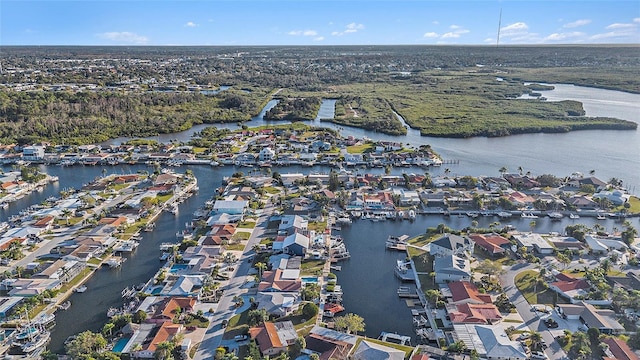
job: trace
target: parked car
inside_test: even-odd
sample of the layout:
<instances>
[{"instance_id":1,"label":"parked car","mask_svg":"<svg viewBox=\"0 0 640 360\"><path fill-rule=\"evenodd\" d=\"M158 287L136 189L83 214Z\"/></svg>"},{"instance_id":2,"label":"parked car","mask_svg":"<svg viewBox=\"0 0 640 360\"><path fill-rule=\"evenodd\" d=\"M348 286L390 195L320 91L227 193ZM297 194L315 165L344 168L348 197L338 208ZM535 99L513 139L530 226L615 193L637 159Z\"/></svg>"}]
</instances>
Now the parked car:
<instances>
[{"instance_id":1,"label":"parked car","mask_svg":"<svg viewBox=\"0 0 640 360\"><path fill-rule=\"evenodd\" d=\"M238 342L243 341L248 339L248 335L244 334L240 335L236 335L234 338L234 340Z\"/></svg>"},{"instance_id":2,"label":"parked car","mask_svg":"<svg viewBox=\"0 0 640 360\"><path fill-rule=\"evenodd\" d=\"M537 351L532 353L530 357L531 359L535 359L544 360L548 359L548 358L546 354L542 352Z\"/></svg>"},{"instance_id":3,"label":"parked car","mask_svg":"<svg viewBox=\"0 0 640 360\"><path fill-rule=\"evenodd\" d=\"M549 318L544 321L545 325L549 328L557 328L559 325L556 320L552 319L554 318Z\"/></svg>"},{"instance_id":4,"label":"parked car","mask_svg":"<svg viewBox=\"0 0 640 360\"><path fill-rule=\"evenodd\" d=\"M520 334L516 340L518 341L522 341L528 339L530 337L530 333L526 332L521 334Z\"/></svg>"}]
</instances>

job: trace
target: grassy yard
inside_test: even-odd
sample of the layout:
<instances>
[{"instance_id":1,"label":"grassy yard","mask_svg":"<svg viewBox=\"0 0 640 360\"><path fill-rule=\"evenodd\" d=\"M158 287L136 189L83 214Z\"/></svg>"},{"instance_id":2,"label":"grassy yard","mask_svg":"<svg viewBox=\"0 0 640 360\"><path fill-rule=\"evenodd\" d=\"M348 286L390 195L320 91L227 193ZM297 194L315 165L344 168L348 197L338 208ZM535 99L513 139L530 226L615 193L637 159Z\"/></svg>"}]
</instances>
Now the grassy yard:
<instances>
[{"instance_id":1,"label":"grassy yard","mask_svg":"<svg viewBox=\"0 0 640 360\"><path fill-rule=\"evenodd\" d=\"M364 143L366 144L348 146L347 148L347 152L351 154L361 154L367 152L371 152L373 149L373 143Z\"/></svg>"},{"instance_id":2,"label":"grassy yard","mask_svg":"<svg viewBox=\"0 0 640 360\"><path fill-rule=\"evenodd\" d=\"M244 221L240 223L239 223L237 227L238 228L254 229L256 225L256 222L254 221Z\"/></svg>"},{"instance_id":3,"label":"grassy yard","mask_svg":"<svg viewBox=\"0 0 640 360\"><path fill-rule=\"evenodd\" d=\"M632 206L628 209L628 213L640 213L640 198L634 196L630 196L628 203ZM614 207L613 212L618 212L624 209L624 207L623 206L619 206L615 208Z\"/></svg>"},{"instance_id":4,"label":"grassy yard","mask_svg":"<svg viewBox=\"0 0 640 360\"><path fill-rule=\"evenodd\" d=\"M316 275L321 274L322 271L324 266L325 262L324 260L304 260L301 264L301 276L310 275Z\"/></svg>"},{"instance_id":5,"label":"grassy yard","mask_svg":"<svg viewBox=\"0 0 640 360\"><path fill-rule=\"evenodd\" d=\"M312 230L316 232L317 233L323 233L327 226L327 221L325 220L320 222L316 221L309 222L308 227L308 228L310 231Z\"/></svg>"},{"instance_id":6,"label":"grassy yard","mask_svg":"<svg viewBox=\"0 0 640 360\"><path fill-rule=\"evenodd\" d=\"M515 284L522 293L526 300L531 304L549 304L554 305L558 303L563 303L566 302L553 291L549 289L545 289L539 285L536 287L535 285L538 274L535 270L526 270L516 275L515 280Z\"/></svg>"},{"instance_id":7,"label":"grassy yard","mask_svg":"<svg viewBox=\"0 0 640 360\"><path fill-rule=\"evenodd\" d=\"M416 236L408 240L408 243L418 247L421 247L441 237L441 234L431 235L426 234L423 234Z\"/></svg>"},{"instance_id":8,"label":"grassy yard","mask_svg":"<svg viewBox=\"0 0 640 360\"><path fill-rule=\"evenodd\" d=\"M405 352L405 359L406 359L410 356L414 349L413 347L405 346L401 345L370 338L364 338L360 337L357 341L354 347L354 349L358 347L361 341L365 340L369 342L389 347Z\"/></svg>"}]
</instances>

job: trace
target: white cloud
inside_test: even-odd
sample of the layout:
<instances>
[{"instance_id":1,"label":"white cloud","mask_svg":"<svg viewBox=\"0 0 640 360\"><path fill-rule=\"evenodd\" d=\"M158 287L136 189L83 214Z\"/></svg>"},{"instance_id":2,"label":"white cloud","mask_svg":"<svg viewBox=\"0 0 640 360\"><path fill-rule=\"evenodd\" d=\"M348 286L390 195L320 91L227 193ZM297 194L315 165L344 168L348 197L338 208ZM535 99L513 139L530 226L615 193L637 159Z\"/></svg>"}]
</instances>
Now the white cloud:
<instances>
[{"instance_id":1,"label":"white cloud","mask_svg":"<svg viewBox=\"0 0 640 360\"><path fill-rule=\"evenodd\" d=\"M635 23L640 23L640 17L636 18L634 18L633 21Z\"/></svg>"},{"instance_id":2,"label":"white cloud","mask_svg":"<svg viewBox=\"0 0 640 360\"><path fill-rule=\"evenodd\" d=\"M324 37L323 36L319 36L313 39L315 41L323 41L324 39Z\"/></svg>"},{"instance_id":3,"label":"white cloud","mask_svg":"<svg viewBox=\"0 0 640 360\"><path fill-rule=\"evenodd\" d=\"M286 34L293 36L317 36L318 34L318 32L314 30L294 30L290 31Z\"/></svg>"},{"instance_id":4,"label":"white cloud","mask_svg":"<svg viewBox=\"0 0 640 360\"><path fill-rule=\"evenodd\" d=\"M454 31L447 32L440 36L440 39L456 39L461 37L461 35L471 32L469 30L465 29L458 25L451 25L449 28Z\"/></svg>"},{"instance_id":5,"label":"white cloud","mask_svg":"<svg viewBox=\"0 0 640 360\"><path fill-rule=\"evenodd\" d=\"M190 21L188 22L183 26L188 27L189 27L193 28L199 26L195 23Z\"/></svg>"},{"instance_id":6,"label":"white cloud","mask_svg":"<svg viewBox=\"0 0 640 360\"><path fill-rule=\"evenodd\" d=\"M588 24L592 22L591 21L590 19L582 19L572 22L568 23L563 25L563 28L573 28L583 26Z\"/></svg>"},{"instance_id":7,"label":"white cloud","mask_svg":"<svg viewBox=\"0 0 640 360\"><path fill-rule=\"evenodd\" d=\"M528 26L526 23L522 22L518 22L506 26L500 29L501 35L504 34L511 34L527 32L528 30Z\"/></svg>"},{"instance_id":8,"label":"white cloud","mask_svg":"<svg viewBox=\"0 0 640 360\"><path fill-rule=\"evenodd\" d=\"M332 32L333 37L334 36L341 36L345 34L359 32L357 31L362 30L366 27L362 24L354 23L347 24L344 31L336 31Z\"/></svg>"},{"instance_id":9,"label":"white cloud","mask_svg":"<svg viewBox=\"0 0 640 360\"><path fill-rule=\"evenodd\" d=\"M145 36L140 35L132 32L128 32L108 32L97 34L97 36L106 40L119 44L145 44L149 42L149 39Z\"/></svg>"},{"instance_id":10,"label":"white cloud","mask_svg":"<svg viewBox=\"0 0 640 360\"><path fill-rule=\"evenodd\" d=\"M461 27L457 25L453 24L455 25L450 25L450 26L449 28L453 30L460 29Z\"/></svg>"},{"instance_id":11,"label":"white cloud","mask_svg":"<svg viewBox=\"0 0 640 360\"><path fill-rule=\"evenodd\" d=\"M607 26L606 25L606 29L612 30L617 29L626 29L635 28L636 26L635 24L625 23L614 23Z\"/></svg>"},{"instance_id":12,"label":"white cloud","mask_svg":"<svg viewBox=\"0 0 640 360\"><path fill-rule=\"evenodd\" d=\"M455 38L459 38L460 36L460 35L453 32L449 32L444 34L440 37L443 39Z\"/></svg>"},{"instance_id":13,"label":"white cloud","mask_svg":"<svg viewBox=\"0 0 640 360\"><path fill-rule=\"evenodd\" d=\"M585 36L585 33L581 32L571 32L567 33L555 33L551 34L543 39L543 41L564 41L573 39L574 40L578 39Z\"/></svg>"},{"instance_id":14,"label":"white cloud","mask_svg":"<svg viewBox=\"0 0 640 360\"><path fill-rule=\"evenodd\" d=\"M440 22L436 20L431 22L433 23L431 24L438 25L439 25Z\"/></svg>"},{"instance_id":15,"label":"white cloud","mask_svg":"<svg viewBox=\"0 0 640 360\"><path fill-rule=\"evenodd\" d=\"M423 37L428 38L435 38L439 37L439 34L435 32L428 32L424 34Z\"/></svg>"}]
</instances>

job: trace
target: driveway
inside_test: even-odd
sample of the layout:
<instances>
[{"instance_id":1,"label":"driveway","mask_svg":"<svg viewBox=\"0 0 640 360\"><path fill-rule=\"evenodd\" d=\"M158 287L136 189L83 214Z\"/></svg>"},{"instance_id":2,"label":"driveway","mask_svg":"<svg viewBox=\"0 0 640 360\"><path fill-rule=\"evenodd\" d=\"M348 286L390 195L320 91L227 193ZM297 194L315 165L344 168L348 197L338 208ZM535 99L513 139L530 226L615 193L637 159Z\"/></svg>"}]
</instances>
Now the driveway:
<instances>
[{"instance_id":1,"label":"driveway","mask_svg":"<svg viewBox=\"0 0 640 360\"><path fill-rule=\"evenodd\" d=\"M544 323L539 316L537 312L534 312L532 307L527 301L515 285L515 276L522 271L535 269L535 265L526 263L521 263L505 268L505 274L501 276L501 280L505 293L510 300L516 307L516 309L524 321L525 325L532 331L539 332L548 346L545 352L550 359L554 360L567 359L567 356Z\"/></svg>"}]
</instances>

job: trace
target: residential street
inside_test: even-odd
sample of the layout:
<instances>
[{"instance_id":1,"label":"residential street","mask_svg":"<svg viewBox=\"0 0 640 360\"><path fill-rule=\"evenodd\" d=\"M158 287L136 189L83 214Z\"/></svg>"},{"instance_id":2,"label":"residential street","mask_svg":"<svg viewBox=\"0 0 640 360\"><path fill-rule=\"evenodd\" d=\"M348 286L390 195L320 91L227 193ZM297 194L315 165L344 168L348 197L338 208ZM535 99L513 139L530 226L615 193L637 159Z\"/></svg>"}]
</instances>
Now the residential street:
<instances>
[{"instance_id":1,"label":"residential street","mask_svg":"<svg viewBox=\"0 0 640 360\"><path fill-rule=\"evenodd\" d=\"M215 311L213 315L209 314L210 324L202 340L193 359L212 359L215 355L216 349L221 346L237 347L238 343L232 340L228 342L222 340L225 329L221 325L223 320L230 320L233 316L246 310L250 305L248 299L245 298L245 303L241 308L236 308L233 299L236 296L242 296L248 293L247 281L251 281L253 277L251 264L248 260L254 253L253 246L259 243L267 227L269 219L275 208L272 205L268 204L263 210L256 222L256 224L242 254L235 265L235 271L231 276L228 284L223 287L224 292L217 305L214 306Z\"/></svg>"},{"instance_id":2,"label":"residential street","mask_svg":"<svg viewBox=\"0 0 640 360\"><path fill-rule=\"evenodd\" d=\"M509 299L516 307L516 309L524 321L526 326L532 331L539 332L542 336L548 347L545 351L550 360L568 359L566 354L554 338L549 330L534 310L532 312L532 307L527 301L515 285L514 280L515 276L522 271L535 269L535 265L528 263L519 263L509 267L505 268L506 272L501 278L504 290Z\"/></svg>"}]
</instances>

